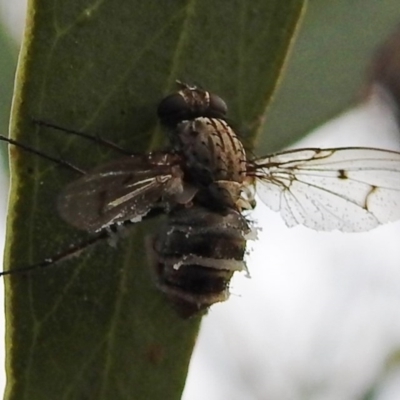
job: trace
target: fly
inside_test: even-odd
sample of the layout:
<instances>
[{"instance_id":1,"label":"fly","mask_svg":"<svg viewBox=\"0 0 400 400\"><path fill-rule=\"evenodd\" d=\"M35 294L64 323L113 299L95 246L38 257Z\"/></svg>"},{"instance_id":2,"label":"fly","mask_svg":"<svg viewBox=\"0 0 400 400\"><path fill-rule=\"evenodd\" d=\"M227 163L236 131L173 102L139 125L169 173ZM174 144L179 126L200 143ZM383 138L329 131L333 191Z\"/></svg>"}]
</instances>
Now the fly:
<instances>
[{"instance_id":1,"label":"fly","mask_svg":"<svg viewBox=\"0 0 400 400\"><path fill-rule=\"evenodd\" d=\"M161 213L167 215L167 222L151 243L156 260L154 268L157 285L177 308L181 315L189 316L227 298L230 279L236 270L244 270L244 254L247 237L251 230L244 215L255 206L254 193L272 210L279 212L288 226L300 224L316 230L354 232L366 231L382 224L400 219L400 153L381 149L357 147L323 149L315 148L296 149L256 158L247 155L237 134L227 121L227 105L220 97L200 88L178 82L179 90L163 99L158 106L158 116L168 135L169 146L166 150L143 154L133 154L99 166L65 187L59 195L57 204L60 216L72 226L104 238L109 230L121 224L136 223L145 218ZM44 267L64 258L59 255L48 260ZM206 247L211 243L216 243L223 238L221 247ZM73 248L78 252L86 248L83 244ZM19 144L2 137L11 144Z\"/></svg>"}]
</instances>

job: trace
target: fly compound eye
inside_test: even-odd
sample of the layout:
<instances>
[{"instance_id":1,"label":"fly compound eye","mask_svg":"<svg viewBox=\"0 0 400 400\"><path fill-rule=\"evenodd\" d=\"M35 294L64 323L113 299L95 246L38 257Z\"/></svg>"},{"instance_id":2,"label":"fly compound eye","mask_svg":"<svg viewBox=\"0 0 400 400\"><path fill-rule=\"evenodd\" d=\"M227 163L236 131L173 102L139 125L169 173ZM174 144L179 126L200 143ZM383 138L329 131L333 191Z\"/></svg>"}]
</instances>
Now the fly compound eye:
<instances>
[{"instance_id":1,"label":"fly compound eye","mask_svg":"<svg viewBox=\"0 0 400 400\"><path fill-rule=\"evenodd\" d=\"M179 92L170 95L164 98L160 103L158 107L158 116L162 124L171 128L176 128L179 123L188 120L192 120L201 117L225 119L227 112L227 104L218 96L202 89L195 87L184 85Z\"/></svg>"},{"instance_id":2,"label":"fly compound eye","mask_svg":"<svg viewBox=\"0 0 400 400\"><path fill-rule=\"evenodd\" d=\"M228 111L227 106L223 99L217 95L210 93L209 96L209 105L210 113L214 114L213 116L222 118L226 116L227 112Z\"/></svg>"},{"instance_id":3,"label":"fly compound eye","mask_svg":"<svg viewBox=\"0 0 400 400\"><path fill-rule=\"evenodd\" d=\"M180 122L186 119L190 113L191 109L190 105L180 93L175 93L164 98L160 103L158 107L157 112L159 118L162 124L174 127Z\"/></svg>"}]
</instances>

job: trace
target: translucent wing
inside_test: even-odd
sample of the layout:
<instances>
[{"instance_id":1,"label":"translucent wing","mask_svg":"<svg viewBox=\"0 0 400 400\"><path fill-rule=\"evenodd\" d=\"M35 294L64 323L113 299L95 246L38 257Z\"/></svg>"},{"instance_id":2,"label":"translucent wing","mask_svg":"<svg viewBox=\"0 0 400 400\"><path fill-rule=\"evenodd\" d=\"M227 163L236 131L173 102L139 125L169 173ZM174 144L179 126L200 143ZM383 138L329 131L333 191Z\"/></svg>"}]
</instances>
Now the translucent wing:
<instances>
[{"instance_id":1,"label":"translucent wing","mask_svg":"<svg viewBox=\"0 0 400 400\"><path fill-rule=\"evenodd\" d=\"M357 232L370 230L380 224L400 219L400 153L370 148L340 148L324 149L308 148L288 151L254 160L248 164L248 175L255 177L256 190L262 201L274 211L279 211L288 226L301 224L313 229L326 231L337 230L348 232Z\"/></svg>"},{"instance_id":2,"label":"translucent wing","mask_svg":"<svg viewBox=\"0 0 400 400\"><path fill-rule=\"evenodd\" d=\"M61 193L58 200L58 207L61 217L77 228L92 232L99 230L112 224L129 220L139 220L152 209L163 204L162 202L179 195L183 193L182 173L177 155L165 153L153 153L151 154L136 155L118 160L99 167L68 185Z\"/></svg>"}]
</instances>

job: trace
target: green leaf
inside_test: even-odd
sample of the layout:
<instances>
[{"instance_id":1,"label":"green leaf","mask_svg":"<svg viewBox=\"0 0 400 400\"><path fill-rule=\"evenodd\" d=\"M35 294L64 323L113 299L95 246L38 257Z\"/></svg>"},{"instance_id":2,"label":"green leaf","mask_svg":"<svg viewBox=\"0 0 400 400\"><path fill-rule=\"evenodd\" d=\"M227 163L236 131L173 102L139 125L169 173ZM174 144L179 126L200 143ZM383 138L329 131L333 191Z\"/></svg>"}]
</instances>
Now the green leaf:
<instances>
[{"instance_id":1,"label":"green leaf","mask_svg":"<svg viewBox=\"0 0 400 400\"><path fill-rule=\"evenodd\" d=\"M310 0L299 32L298 39L294 45L282 82L267 114L264 139L259 149L261 153L275 151L301 138L312 129L323 123L359 100L363 89L372 57L377 49L392 32L400 21L400 9L398 0L362 0L358 1L338 0Z\"/></svg>"},{"instance_id":2,"label":"green leaf","mask_svg":"<svg viewBox=\"0 0 400 400\"><path fill-rule=\"evenodd\" d=\"M158 101L173 89L176 78L198 83L227 99L233 119L243 126L249 140L258 129L284 60L302 5L302 0L278 1L177 1L169 2L129 0L43 0L30 2L27 28L19 64L17 86L14 100L12 131L13 137L46 153L61 157L86 170L118 155L105 148L61 132L33 124L32 119L56 123L60 126L99 135L134 151L145 151L162 142L162 133L158 126L155 112ZM157 221L139 224L113 248L106 243L99 244L76 257L44 270L10 276L6 280L7 344L7 399L136 399L180 399L200 319L180 320L152 283L143 237L157 229ZM74 172L14 148L12 154L12 184L7 233L6 268L27 266L58 253L86 237L59 219L55 207L57 195L63 186L75 178Z\"/></svg>"}]
</instances>

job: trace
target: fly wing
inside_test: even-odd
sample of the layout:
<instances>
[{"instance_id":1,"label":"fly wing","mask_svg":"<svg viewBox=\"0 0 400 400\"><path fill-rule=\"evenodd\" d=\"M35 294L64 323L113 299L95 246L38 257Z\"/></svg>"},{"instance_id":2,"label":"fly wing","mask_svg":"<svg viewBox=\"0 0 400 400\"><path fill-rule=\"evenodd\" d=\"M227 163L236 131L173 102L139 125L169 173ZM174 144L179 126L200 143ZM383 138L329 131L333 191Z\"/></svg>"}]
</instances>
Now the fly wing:
<instances>
[{"instance_id":1,"label":"fly wing","mask_svg":"<svg viewBox=\"0 0 400 400\"><path fill-rule=\"evenodd\" d=\"M176 196L183 192L182 173L179 163L179 158L176 154L160 153L136 155L105 164L88 173L81 178L67 185L58 198L58 209L61 217L76 228L92 232L97 231L112 224L127 221L137 222L153 208L166 206L166 202L171 201Z\"/></svg>"},{"instance_id":2,"label":"fly wing","mask_svg":"<svg viewBox=\"0 0 400 400\"><path fill-rule=\"evenodd\" d=\"M322 149L311 148L286 151L249 162L248 175L255 178L256 190L262 201L274 211L279 211L288 226L301 224L313 229L324 231L338 230L346 232L357 232L366 231L384 223L400 219L400 153L372 148L340 148Z\"/></svg>"}]
</instances>

